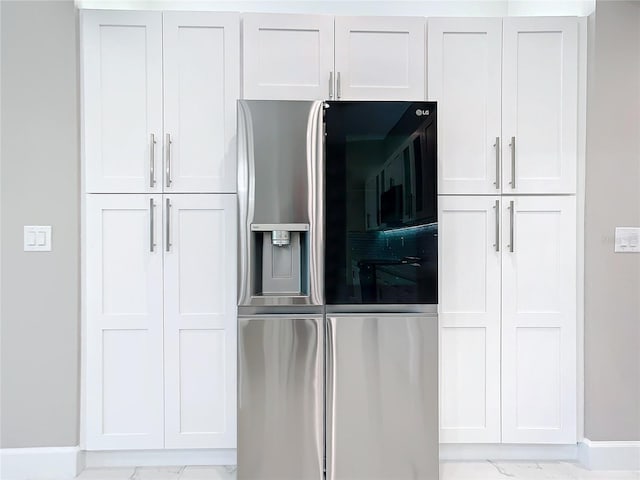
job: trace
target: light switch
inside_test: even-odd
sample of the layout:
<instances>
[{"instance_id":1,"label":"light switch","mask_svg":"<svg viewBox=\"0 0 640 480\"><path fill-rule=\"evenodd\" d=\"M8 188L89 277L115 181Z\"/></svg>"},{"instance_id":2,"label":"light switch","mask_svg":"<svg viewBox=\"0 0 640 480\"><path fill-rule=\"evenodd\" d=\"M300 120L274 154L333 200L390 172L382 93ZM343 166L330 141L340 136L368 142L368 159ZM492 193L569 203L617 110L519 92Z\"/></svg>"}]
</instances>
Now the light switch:
<instances>
[{"instance_id":1,"label":"light switch","mask_svg":"<svg viewBox=\"0 0 640 480\"><path fill-rule=\"evenodd\" d=\"M24 226L24 251L51 251L52 226Z\"/></svg>"},{"instance_id":2,"label":"light switch","mask_svg":"<svg viewBox=\"0 0 640 480\"><path fill-rule=\"evenodd\" d=\"M615 232L615 252L629 252L634 253L640 252L640 228L634 227L616 227Z\"/></svg>"}]
</instances>

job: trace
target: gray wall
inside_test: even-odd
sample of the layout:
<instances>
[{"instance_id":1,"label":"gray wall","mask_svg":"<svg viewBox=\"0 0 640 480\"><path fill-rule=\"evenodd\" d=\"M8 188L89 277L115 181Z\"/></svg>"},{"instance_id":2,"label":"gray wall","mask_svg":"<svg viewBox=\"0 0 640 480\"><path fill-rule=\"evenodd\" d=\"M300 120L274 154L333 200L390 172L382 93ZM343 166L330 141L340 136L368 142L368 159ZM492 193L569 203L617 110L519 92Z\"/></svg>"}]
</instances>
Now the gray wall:
<instances>
[{"instance_id":1,"label":"gray wall","mask_svg":"<svg viewBox=\"0 0 640 480\"><path fill-rule=\"evenodd\" d=\"M1 271L1 333L0 382L1 386L0 443L2 447L69 446L78 445L79 289L79 150L76 13L72 2L11 2L1 1L1 158L2 162L1 197L2 266ZM53 252L23 252L23 225L53 225Z\"/></svg>"},{"instance_id":2,"label":"gray wall","mask_svg":"<svg viewBox=\"0 0 640 480\"><path fill-rule=\"evenodd\" d=\"M595 13L595 31L591 31L590 57L591 65L588 81L585 248L585 436L591 440L640 440L640 254L614 254L614 226L640 226L640 3L598 0Z\"/></svg>"},{"instance_id":3,"label":"gray wall","mask_svg":"<svg viewBox=\"0 0 640 480\"><path fill-rule=\"evenodd\" d=\"M2 91L1 118L1 238L2 258L1 280L0 447L69 446L78 444L79 260L79 163L77 71L77 43L75 11L71 2L1 2ZM640 225L640 6L631 2L599 2L597 7L589 84L587 167L585 347L586 403L585 435L592 440L640 440L640 255L613 254L613 228L617 225ZM26 224L53 225L53 251L49 253L23 253L22 248L22 226Z\"/></svg>"}]
</instances>

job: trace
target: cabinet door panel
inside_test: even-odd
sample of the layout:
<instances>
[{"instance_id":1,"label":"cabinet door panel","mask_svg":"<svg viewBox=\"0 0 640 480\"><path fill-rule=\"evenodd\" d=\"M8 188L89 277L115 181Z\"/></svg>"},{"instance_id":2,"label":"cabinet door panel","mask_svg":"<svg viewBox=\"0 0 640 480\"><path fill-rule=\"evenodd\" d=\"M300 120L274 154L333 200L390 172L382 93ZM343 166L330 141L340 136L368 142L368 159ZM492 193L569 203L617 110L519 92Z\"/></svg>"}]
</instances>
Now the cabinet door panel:
<instances>
[{"instance_id":1,"label":"cabinet door panel","mask_svg":"<svg viewBox=\"0 0 640 480\"><path fill-rule=\"evenodd\" d=\"M166 155L170 155L170 185L165 181L164 191L181 192L234 192L236 181L235 158L236 100L239 96L239 15L234 13L188 12L168 12L163 14L164 30L164 132L170 135L171 145L164 145Z\"/></svg>"},{"instance_id":2,"label":"cabinet door panel","mask_svg":"<svg viewBox=\"0 0 640 480\"><path fill-rule=\"evenodd\" d=\"M83 78L82 93L83 115L83 153L86 169L86 191L91 193L104 192L123 192L136 193L160 191L159 171L161 166L162 100L162 18L160 12L82 11ZM154 164L156 183L152 184ZM151 134L157 143L152 143Z\"/></svg>"},{"instance_id":3,"label":"cabinet door panel","mask_svg":"<svg viewBox=\"0 0 640 480\"><path fill-rule=\"evenodd\" d=\"M452 197L440 196L439 201L439 272L440 370L440 441L447 443L500 443L500 280L501 254L496 247L499 243L500 227L498 222L500 213L498 197Z\"/></svg>"},{"instance_id":4,"label":"cabinet door panel","mask_svg":"<svg viewBox=\"0 0 640 480\"><path fill-rule=\"evenodd\" d=\"M335 36L336 48L335 65L336 75L340 75L340 84L337 88L338 99L350 100L425 100L425 22L423 18L415 17L335 17Z\"/></svg>"},{"instance_id":5,"label":"cabinet door panel","mask_svg":"<svg viewBox=\"0 0 640 480\"><path fill-rule=\"evenodd\" d=\"M334 40L333 16L316 15L261 14L245 14L243 18L243 66L244 84L243 99L254 99L312 100L329 98L330 74L333 70Z\"/></svg>"},{"instance_id":6,"label":"cabinet door panel","mask_svg":"<svg viewBox=\"0 0 640 480\"><path fill-rule=\"evenodd\" d=\"M576 193L577 140L577 72L578 68L577 23L576 18L509 18L504 20L503 93L503 179L505 192L524 193ZM515 136L515 146L510 146L511 138ZM515 147L515 163L511 159Z\"/></svg>"},{"instance_id":7,"label":"cabinet door panel","mask_svg":"<svg viewBox=\"0 0 640 480\"><path fill-rule=\"evenodd\" d=\"M166 195L165 200L165 231L170 247L165 253L164 303L165 327L165 440L167 448L236 448L236 260L235 195Z\"/></svg>"},{"instance_id":8,"label":"cabinet door panel","mask_svg":"<svg viewBox=\"0 0 640 480\"><path fill-rule=\"evenodd\" d=\"M439 193L448 194L495 194L500 192L499 154L501 131L501 70L502 48L502 18L435 18L428 21L428 99L438 101Z\"/></svg>"},{"instance_id":9,"label":"cabinet door panel","mask_svg":"<svg viewBox=\"0 0 640 480\"><path fill-rule=\"evenodd\" d=\"M163 448L162 283L162 248L160 238L160 195L89 195L87 199L86 258L86 332L87 344L86 377L86 449L93 450L136 448ZM156 243L152 252L150 245Z\"/></svg>"},{"instance_id":10,"label":"cabinet door panel","mask_svg":"<svg viewBox=\"0 0 640 480\"><path fill-rule=\"evenodd\" d=\"M576 439L576 216L575 197L504 197L503 202L503 315L502 354L503 441L507 443L575 443Z\"/></svg>"}]
</instances>

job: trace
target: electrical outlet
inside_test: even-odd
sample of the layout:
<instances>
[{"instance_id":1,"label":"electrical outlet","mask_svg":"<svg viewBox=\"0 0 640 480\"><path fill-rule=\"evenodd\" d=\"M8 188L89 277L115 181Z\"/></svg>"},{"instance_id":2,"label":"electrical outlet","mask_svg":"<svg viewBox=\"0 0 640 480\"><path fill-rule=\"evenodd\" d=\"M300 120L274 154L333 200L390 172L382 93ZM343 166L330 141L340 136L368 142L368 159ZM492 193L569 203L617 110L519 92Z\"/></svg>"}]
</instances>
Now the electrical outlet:
<instances>
[{"instance_id":1,"label":"electrical outlet","mask_svg":"<svg viewBox=\"0 0 640 480\"><path fill-rule=\"evenodd\" d=\"M24 226L24 251L51 251L52 226Z\"/></svg>"},{"instance_id":2,"label":"electrical outlet","mask_svg":"<svg viewBox=\"0 0 640 480\"><path fill-rule=\"evenodd\" d=\"M628 252L635 253L640 252L640 228L632 227L615 227L615 245L614 252Z\"/></svg>"}]
</instances>

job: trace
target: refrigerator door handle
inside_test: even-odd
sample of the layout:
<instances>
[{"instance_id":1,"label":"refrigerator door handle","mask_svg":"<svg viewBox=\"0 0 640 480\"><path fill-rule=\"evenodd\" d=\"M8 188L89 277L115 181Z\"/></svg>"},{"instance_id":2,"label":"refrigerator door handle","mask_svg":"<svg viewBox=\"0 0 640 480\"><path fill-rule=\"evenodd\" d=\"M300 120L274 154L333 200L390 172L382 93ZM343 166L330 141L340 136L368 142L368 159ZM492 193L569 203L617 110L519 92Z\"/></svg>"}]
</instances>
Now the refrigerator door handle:
<instances>
[{"instance_id":1,"label":"refrigerator door handle","mask_svg":"<svg viewBox=\"0 0 640 480\"><path fill-rule=\"evenodd\" d=\"M309 114L307 126L307 157L308 193L308 216L310 225L309 286L309 294L312 305L323 305L324 301L322 288L324 275L324 253L323 249L324 233L324 213L323 208L324 198L323 194L324 188L324 179L323 175L324 163L324 115L325 103L321 101L315 101L312 106Z\"/></svg>"},{"instance_id":2,"label":"refrigerator door handle","mask_svg":"<svg viewBox=\"0 0 640 480\"><path fill-rule=\"evenodd\" d=\"M333 436L334 429L333 418L333 411L335 404L334 400L335 384L334 337L335 327L333 324L335 319L327 317L325 323L326 327L325 336L326 353L325 354L325 478L328 480L333 480L334 476L333 461L333 445L334 441Z\"/></svg>"}]
</instances>

